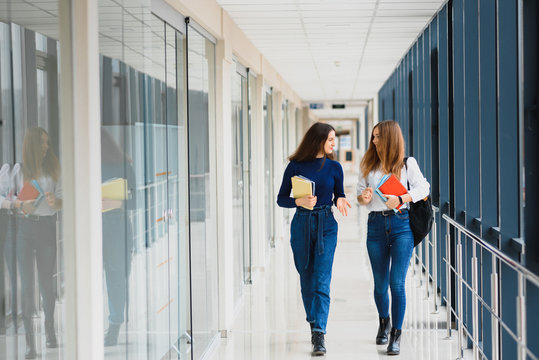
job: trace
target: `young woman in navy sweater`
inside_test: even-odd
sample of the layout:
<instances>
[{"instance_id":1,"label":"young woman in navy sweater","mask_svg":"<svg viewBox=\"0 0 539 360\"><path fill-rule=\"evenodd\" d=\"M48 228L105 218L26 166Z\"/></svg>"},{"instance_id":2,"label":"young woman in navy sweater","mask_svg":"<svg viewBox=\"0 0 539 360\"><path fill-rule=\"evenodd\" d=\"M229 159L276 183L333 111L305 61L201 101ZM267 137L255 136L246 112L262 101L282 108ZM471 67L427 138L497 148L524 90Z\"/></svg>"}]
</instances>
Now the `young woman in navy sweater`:
<instances>
[{"instance_id":1,"label":"young woman in navy sweater","mask_svg":"<svg viewBox=\"0 0 539 360\"><path fill-rule=\"evenodd\" d=\"M290 162L285 170L277 201L279 206L287 208L297 208L291 224L291 244L296 268L300 276L301 292L307 318L311 328L311 340L313 347L313 355L324 355L326 352L324 339L330 303L330 285L333 261L337 240L337 224L332 212L332 205L335 204L340 212L346 217L347 207L351 207L345 196L343 186L343 171L341 166L334 158L333 149L335 145L335 130L332 126L322 123L315 123L308 130L295 153L289 157ZM315 195L295 199L291 197L291 178L296 175L301 175L315 182Z\"/></svg>"}]
</instances>

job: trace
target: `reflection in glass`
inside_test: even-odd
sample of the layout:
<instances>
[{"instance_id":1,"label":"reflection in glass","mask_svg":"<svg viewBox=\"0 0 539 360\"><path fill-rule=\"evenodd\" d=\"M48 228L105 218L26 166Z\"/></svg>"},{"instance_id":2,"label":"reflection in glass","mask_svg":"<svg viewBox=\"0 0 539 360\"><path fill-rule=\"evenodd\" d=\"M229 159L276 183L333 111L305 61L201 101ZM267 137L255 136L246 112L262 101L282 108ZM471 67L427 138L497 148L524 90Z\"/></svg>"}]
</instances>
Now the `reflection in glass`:
<instances>
[{"instance_id":1,"label":"reflection in glass","mask_svg":"<svg viewBox=\"0 0 539 360\"><path fill-rule=\"evenodd\" d=\"M55 1L48 2L45 10L43 2L33 1L16 2L7 0L0 7L0 238L0 359L30 359L35 358L58 359L62 357L63 332L63 249L61 233L61 210L62 206L61 167L59 160L60 139L59 96L59 55L57 5ZM9 8L17 11L4 11Z\"/></svg>"},{"instance_id":2,"label":"reflection in glass","mask_svg":"<svg viewBox=\"0 0 539 360\"><path fill-rule=\"evenodd\" d=\"M135 206L135 177L131 159L124 152L117 141L102 127L101 136L102 172L102 231L103 261L107 299L108 319L108 328L105 335L104 346L112 346L117 344L119 335L120 327L124 322L128 295L128 281L130 273L133 244L133 235L131 219L130 215Z\"/></svg>"},{"instance_id":3,"label":"reflection in glass","mask_svg":"<svg viewBox=\"0 0 539 360\"><path fill-rule=\"evenodd\" d=\"M36 344L33 320L33 314L36 307L35 298L35 277L34 262L37 270L38 286L42 301L47 348L56 348L58 345L56 337L54 320L55 298L55 285L53 276L56 272L56 230L57 212L61 209L62 201L62 195L60 181L60 166L57 158L49 147L49 136L43 128L28 128L23 142L22 187L12 207L20 218L17 223L17 231L16 252L21 285L21 298L22 316L27 348L25 358L32 358L36 356Z\"/></svg>"},{"instance_id":4,"label":"reflection in glass","mask_svg":"<svg viewBox=\"0 0 539 360\"><path fill-rule=\"evenodd\" d=\"M189 160L190 204L192 291L193 342L194 346L193 350L195 358L200 357L217 334L218 285L217 280L217 240L214 235L215 224L210 211L210 199L213 195L210 184L209 127L214 126L215 118L215 45L201 35L195 29L189 28L188 32L189 116Z\"/></svg>"},{"instance_id":5,"label":"reflection in glass","mask_svg":"<svg viewBox=\"0 0 539 360\"><path fill-rule=\"evenodd\" d=\"M184 35L154 15L139 19L126 7L118 8L118 23L124 25L120 31L109 28L109 17L103 17L100 22L102 126L103 238L105 333L105 357L110 359L123 358L157 359L181 356L189 356L191 350L190 339L189 263L187 193L187 151ZM106 198L104 188L113 183L125 184L126 192L120 185L121 195L116 199Z\"/></svg>"},{"instance_id":6,"label":"reflection in glass","mask_svg":"<svg viewBox=\"0 0 539 360\"><path fill-rule=\"evenodd\" d=\"M236 305L240 299L243 292L244 243L246 239L244 231L244 192L249 183L244 177L244 153L245 149L243 140L244 134L243 125L245 121L247 103L246 94L247 79L237 72L233 72L232 79L232 92L231 96L232 104L232 134L233 138L232 145L232 195L234 254L234 300Z\"/></svg>"},{"instance_id":7,"label":"reflection in glass","mask_svg":"<svg viewBox=\"0 0 539 360\"><path fill-rule=\"evenodd\" d=\"M273 231L274 227L273 220L273 212L275 200L273 193L273 123L272 100L272 95L270 91L264 93L263 104L264 128L264 140L265 158L264 162L265 186L265 209L266 239L271 246L274 246L273 239Z\"/></svg>"}]
</instances>

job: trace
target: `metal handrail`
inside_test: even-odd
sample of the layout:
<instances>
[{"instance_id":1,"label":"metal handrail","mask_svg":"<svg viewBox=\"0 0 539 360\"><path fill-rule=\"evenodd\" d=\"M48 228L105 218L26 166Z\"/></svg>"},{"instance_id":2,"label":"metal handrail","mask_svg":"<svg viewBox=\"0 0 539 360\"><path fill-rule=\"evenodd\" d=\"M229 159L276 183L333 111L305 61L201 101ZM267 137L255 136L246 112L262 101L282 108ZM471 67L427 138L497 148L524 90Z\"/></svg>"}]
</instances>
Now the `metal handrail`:
<instances>
[{"instance_id":1,"label":"metal handrail","mask_svg":"<svg viewBox=\"0 0 539 360\"><path fill-rule=\"evenodd\" d=\"M432 284L435 312L437 312L438 262L445 263L446 275L446 295L441 297L446 300L447 323L447 337L451 338L452 322L452 314L456 318L459 358L462 358L465 345L464 339L470 338L473 348L474 359L484 359L486 355L479 341L479 305L490 314L492 346L492 360L500 359L500 329L505 329L518 346L518 360L530 359L539 360L536 355L531 352L527 345L526 310L526 280L539 287L539 277L523 266L445 214L441 214L442 219L446 221L445 252L438 255L437 226L435 215L432 232L424 243L425 258L423 263L423 245L414 250L414 256L420 269L426 272L426 294L429 299L429 280ZM516 272L518 278L517 311L517 322L516 333L504 322L501 315L499 303L500 289L498 267L502 261ZM482 276L482 270L479 266L478 253L483 250L491 254L492 264L491 274L490 305L486 301L485 294L481 294L479 280ZM469 292L471 296L472 313L471 324L466 324L464 319L463 296L464 292ZM470 259L463 259L463 242L462 235L471 240L472 251ZM464 277L463 264L471 259L471 281ZM454 258L451 253L451 225L456 231L456 244ZM454 289L456 303L452 305L452 293ZM432 277L430 273L431 267L429 258L432 251ZM452 279L455 279L455 289L451 288ZM438 208L433 206L433 212L439 212Z\"/></svg>"},{"instance_id":2,"label":"metal handrail","mask_svg":"<svg viewBox=\"0 0 539 360\"><path fill-rule=\"evenodd\" d=\"M519 263L512 259L502 252L473 233L463 226L447 215L443 213L442 218L448 222L457 229L463 233L470 238L474 240L481 246L485 249L492 253L497 257L515 270L521 273L529 280L539 287L539 277L523 266Z\"/></svg>"}]
</instances>

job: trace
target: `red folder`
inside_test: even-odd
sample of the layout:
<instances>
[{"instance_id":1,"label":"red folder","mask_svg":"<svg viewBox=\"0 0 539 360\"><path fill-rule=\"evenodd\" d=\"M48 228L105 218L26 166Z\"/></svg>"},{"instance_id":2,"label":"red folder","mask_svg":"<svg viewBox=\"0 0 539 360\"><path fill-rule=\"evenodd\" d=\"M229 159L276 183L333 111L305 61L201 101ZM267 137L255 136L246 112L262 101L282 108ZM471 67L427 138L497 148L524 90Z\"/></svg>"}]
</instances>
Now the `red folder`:
<instances>
[{"instance_id":1,"label":"red folder","mask_svg":"<svg viewBox=\"0 0 539 360\"><path fill-rule=\"evenodd\" d=\"M34 200L38 198L40 194L38 190L29 182L28 181L24 183L23 187L19 193L17 197L18 199L23 201L26 200Z\"/></svg>"},{"instance_id":2,"label":"red folder","mask_svg":"<svg viewBox=\"0 0 539 360\"><path fill-rule=\"evenodd\" d=\"M378 187L379 191L384 194L387 195L401 196L406 194L408 192L407 190L397 178L392 174L383 184ZM403 205L400 205L396 208L398 209Z\"/></svg>"}]
</instances>

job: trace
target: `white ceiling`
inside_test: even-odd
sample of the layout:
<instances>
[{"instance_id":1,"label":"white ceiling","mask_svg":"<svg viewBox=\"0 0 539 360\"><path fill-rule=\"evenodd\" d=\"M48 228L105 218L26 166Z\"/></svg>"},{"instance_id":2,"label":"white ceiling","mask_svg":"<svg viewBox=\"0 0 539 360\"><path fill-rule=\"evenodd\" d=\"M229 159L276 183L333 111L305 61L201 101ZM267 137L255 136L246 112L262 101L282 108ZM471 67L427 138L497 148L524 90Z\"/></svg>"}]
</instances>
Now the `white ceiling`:
<instances>
[{"instance_id":1,"label":"white ceiling","mask_svg":"<svg viewBox=\"0 0 539 360\"><path fill-rule=\"evenodd\" d=\"M299 96L305 101L330 102L373 98L417 36L446 0L217 0L247 36L283 77Z\"/></svg>"}]
</instances>

